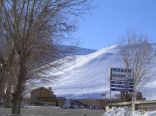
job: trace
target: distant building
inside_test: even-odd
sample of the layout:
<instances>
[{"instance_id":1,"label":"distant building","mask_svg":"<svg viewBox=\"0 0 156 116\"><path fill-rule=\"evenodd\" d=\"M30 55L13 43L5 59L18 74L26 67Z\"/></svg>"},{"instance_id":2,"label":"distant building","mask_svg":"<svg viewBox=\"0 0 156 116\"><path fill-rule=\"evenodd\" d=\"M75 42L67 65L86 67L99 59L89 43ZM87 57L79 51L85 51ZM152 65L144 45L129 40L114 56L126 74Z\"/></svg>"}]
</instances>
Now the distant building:
<instances>
[{"instance_id":1,"label":"distant building","mask_svg":"<svg viewBox=\"0 0 156 116\"><path fill-rule=\"evenodd\" d=\"M31 104L35 104L40 103L43 105L49 105L58 106L62 106L64 104L65 98L61 97L57 97L52 90L52 88L46 89L48 88L42 87L40 87L31 91Z\"/></svg>"}]
</instances>

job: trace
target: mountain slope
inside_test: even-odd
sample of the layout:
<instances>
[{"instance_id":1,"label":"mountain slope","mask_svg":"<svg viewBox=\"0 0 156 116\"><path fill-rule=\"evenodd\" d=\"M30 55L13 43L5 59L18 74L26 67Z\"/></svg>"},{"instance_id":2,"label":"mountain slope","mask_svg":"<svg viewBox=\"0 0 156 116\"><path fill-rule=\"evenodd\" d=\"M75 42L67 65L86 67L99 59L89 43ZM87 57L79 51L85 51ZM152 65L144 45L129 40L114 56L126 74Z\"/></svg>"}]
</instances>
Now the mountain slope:
<instances>
[{"instance_id":1,"label":"mountain slope","mask_svg":"<svg viewBox=\"0 0 156 116\"><path fill-rule=\"evenodd\" d=\"M91 97L101 97L101 94L106 94L106 97L109 97L109 85L110 87L109 80L110 76L109 76L111 66L112 67L121 67L121 61L120 56L118 50L118 46L110 46L112 47L105 48L86 55L76 55L75 58L74 62L66 62L63 66L63 71L57 71L49 70L48 73L49 74L48 83L44 83L41 81L36 82L37 87L38 86L44 86L49 87L50 85L53 89L55 94L59 96L63 96L76 98ZM155 99L156 95L153 94L156 93L154 89L156 86L156 79L153 77L145 86L141 91L143 91L143 95L148 99ZM156 71L156 68L153 68L153 71ZM150 86L151 82L152 80L152 86ZM148 91L150 90L151 92ZM112 92L115 93L117 92Z\"/></svg>"}]
</instances>

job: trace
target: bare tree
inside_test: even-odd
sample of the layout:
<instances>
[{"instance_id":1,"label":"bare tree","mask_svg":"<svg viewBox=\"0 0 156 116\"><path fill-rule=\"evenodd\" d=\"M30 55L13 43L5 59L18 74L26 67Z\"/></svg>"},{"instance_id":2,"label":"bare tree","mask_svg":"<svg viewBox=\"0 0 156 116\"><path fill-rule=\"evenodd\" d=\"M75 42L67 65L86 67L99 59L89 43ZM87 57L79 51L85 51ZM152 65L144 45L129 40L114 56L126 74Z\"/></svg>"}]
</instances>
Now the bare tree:
<instances>
[{"instance_id":1,"label":"bare tree","mask_svg":"<svg viewBox=\"0 0 156 116\"><path fill-rule=\"evenodd\" d=\"M134 34L128 34L127 36L123 38L125 40L121 43L120 48L120 53L122 61L123 67L125 68L129 68L133 70L134 84L134 92L135 92L140 89L140 88L146 84L152 75L151 69L152 69L151 65L153 56L152 44L150 42L149 44L148 38L142 35ZM121 95L125 101L127 97L128 98L130 100L132 96L131 94L126 92L122 92ZM126 96L130 96L128 97Z\"/></svg>"},{"instance_id":2,"label":"bare tree","mask_svg":"<svg viewBox=\"0 0 156 116\"><path fill-rule=\"evenodd\" d=\"M13 81L14 78L13 78L11 73L14 73L10 70L13 68L14 62L13 64L14 58L14 56L15 52L14 54L15 49L14 49L11 41L9 41L11 40L7 41L0 39L0 62L1 66L0 75L0 98L3 98L5 106L5 107L9 107L9 103L10 99L11 89L8 89L14 84Z\"/></svg>"},{"instance_id":3,"label":"bare tree","mask_svg":"<svg viewBox=\"0 0 156 116\"><path fill-rule=\"evenodd\" d=\"M24 90L26 82L34 76L31 76L39 71L34 73L34 69L38 67L49 63L49 58L51 58L51 61L59 57L61 53L57 44L63 39L61 38L66 38L67 34L71 32L75 31L75 23L71 20L76 16L81 16L84 11L88 9L87 6L88 0L0 0L1 5L0 14L0 21L1 41L4 41L4 46L7 42L11 42L11 46L7 44L11 50L10 54L7 53L8 60L6 60L6 68L3 68L0 78L3 82L6 74L11 75L10 77L17 81L14 82L13 97L13 103L12 114L20 114L20 105L22 98L22 94ZM54 64L47 67L53 67L58 64ZM0 89L1 90L5 89L2 86ZM41 68L40 67L41 71L46 70ZM14 72L12 75L12 69ZM4 59L4 55L3 56Z\"/></svg>"}]
</instances>

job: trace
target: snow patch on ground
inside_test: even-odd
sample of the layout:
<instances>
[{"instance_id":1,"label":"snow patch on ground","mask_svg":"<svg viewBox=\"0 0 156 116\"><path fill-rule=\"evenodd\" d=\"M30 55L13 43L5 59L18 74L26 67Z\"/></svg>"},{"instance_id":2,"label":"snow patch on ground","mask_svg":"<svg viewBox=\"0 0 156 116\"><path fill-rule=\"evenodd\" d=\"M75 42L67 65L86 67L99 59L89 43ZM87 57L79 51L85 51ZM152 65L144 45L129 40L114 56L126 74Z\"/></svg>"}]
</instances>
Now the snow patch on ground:
<instances>
[{"instance_id":1,"label":"snow patch on ground","mask_svg":"<svg viewBox=\"0 0 156 116\"><path fill-rule=\"evenodd\" d=\"M127 107L121 108L116 108L114 107L105 112L102 116L156 116L156 111L146 111L148 112L142 111L143 112L139 111L134 111L136 112L132 113L131 109Z\"/></svg>"}]
</instances>

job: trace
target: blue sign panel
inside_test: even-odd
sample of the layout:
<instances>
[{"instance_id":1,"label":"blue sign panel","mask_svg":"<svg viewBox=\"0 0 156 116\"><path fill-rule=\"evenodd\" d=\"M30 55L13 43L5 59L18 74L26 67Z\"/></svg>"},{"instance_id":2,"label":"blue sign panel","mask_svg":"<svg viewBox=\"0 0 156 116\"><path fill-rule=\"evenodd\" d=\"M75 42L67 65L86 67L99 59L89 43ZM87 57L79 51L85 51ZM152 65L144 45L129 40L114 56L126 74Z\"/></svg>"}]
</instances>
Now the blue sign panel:
<instances>
[{"instance_id":1,"label":"blue sign panel","mask_svg":"<svg viewBox=\"0 0 156 116\"><path fill-rule=\"evenodd\" d=\"M112 87L117 88L123 88L130 89L128 88L132 89L131 88L133 89L133 85L111 85L111 89Z\"/></svg>"},{"instance_id":2,"label":"blue sign panel","mask_svg":"<svg viewBox=\"0 0 156 116\"><path fill-rule=\"evenodd\" d=\"M122 84L127 85L125 84L129 85L133 85L133 81L118 81L114 80L116 81L112 80L111 79L111 84Z\"/></svg>"},{"instance_id":3,"label":"blue sign panel","mask_svg":"<svg viewBox=\"0 0 156 116\"><path fill-rule=\"evenodd\" d=\"M133 92L133 89L128 89L130 90L118 88L111 88L111 91L121 91L125 92L123 91L129 92Z\"/></svg>"}]
</instances>

